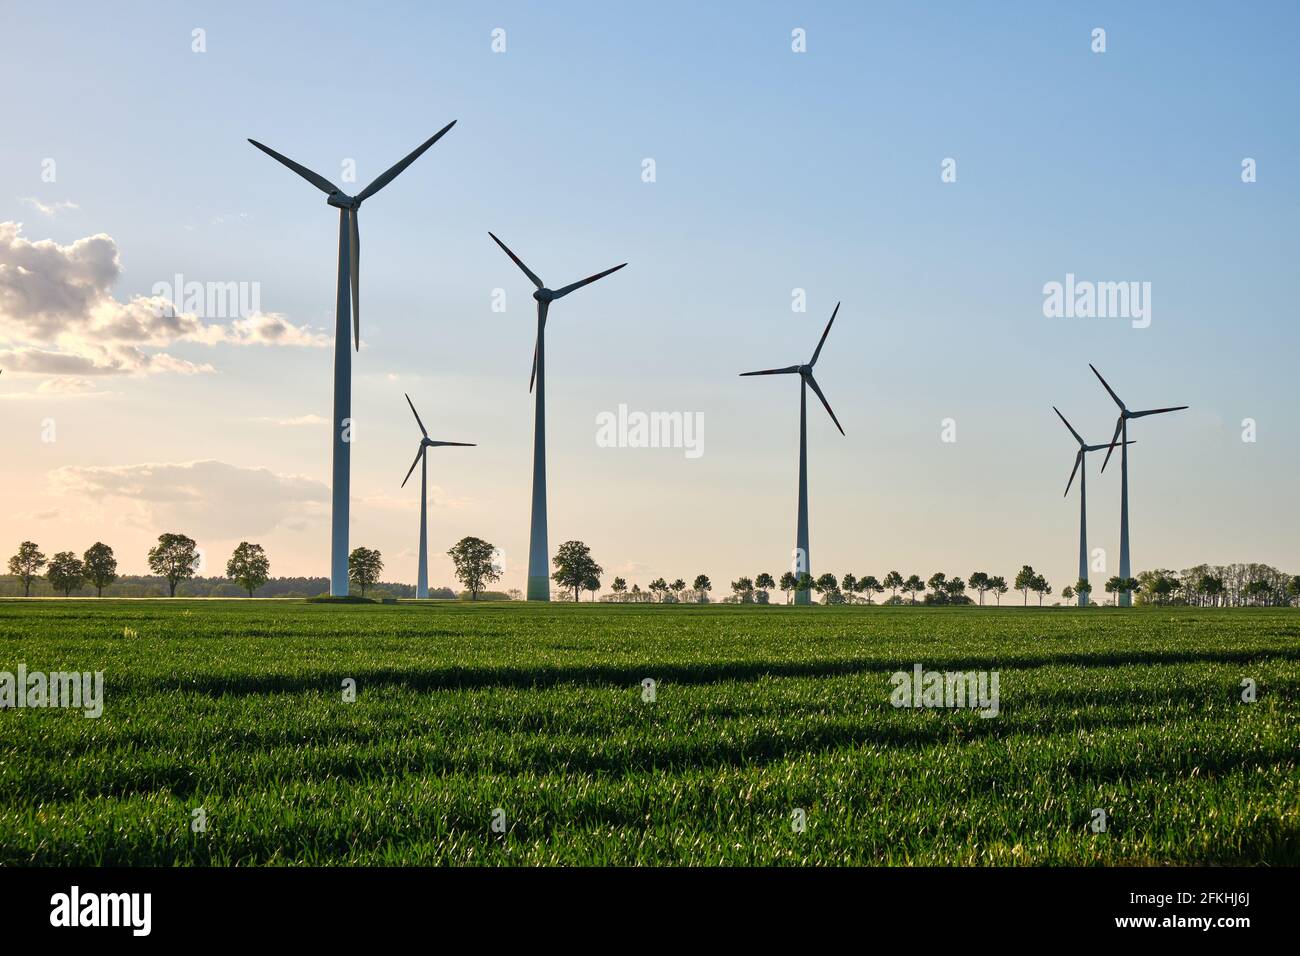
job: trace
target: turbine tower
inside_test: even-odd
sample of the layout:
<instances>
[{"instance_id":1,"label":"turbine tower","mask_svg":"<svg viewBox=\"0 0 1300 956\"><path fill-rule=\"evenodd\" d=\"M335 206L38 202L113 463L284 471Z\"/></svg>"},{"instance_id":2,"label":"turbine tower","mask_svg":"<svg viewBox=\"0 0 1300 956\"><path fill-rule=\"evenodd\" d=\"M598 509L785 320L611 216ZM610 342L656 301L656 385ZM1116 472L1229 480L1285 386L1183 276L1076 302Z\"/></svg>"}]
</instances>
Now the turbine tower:
<instances>
[{"instance_id":1,"label":"turbine tower","mask_svg":"<svg viewBox=\"0 0 1300 956\"><path fill-rule=\"evenodd\" d=\"M626 262L556 290L549 289L502 241L489 231L491 238L525 274L535 287L533 297L537 303L537 332L529 390L536 384L532 499L527 591L527 601L550 601L550 581L547 527L544 371L544 331L550 303L580 288L623 268Z\"/></svg>"},{"instance_id":2,"label":"turbine tower","mask_svg":"<svg viewBox=\"0 0 1300 956\"><path fill-rule=\"evenodd\" d=\"M1108 448L1108 445L1088 445L1054 405L1054 411L1077 441L1079 445L1072 471L1064 493L1067 497L1076 473L1080 476L1080 514L1078 578L1087 580L1088 574L1086 537L1087 539L1086 498L1086 466L1085 457L1086 453ZM1089 603L1088 593L1082 591L1078 593L1078 604L1081 608ZM1135 442L1125 441L1126 446Z\"/></svg>"},{"instance_id":3,"label":"turbine tower","mask_svg":"<svg viewBox=\"0 0 1300 956\"><path fill-rule=\"evenodd\" d=\"M474 447L474 443L439 441L431 440L408 395L406 399L423 436L415 459L402 483L403 488L414 470L416 464L420 464L422 473L421 489L419 547L417 582L417 598L428 598L427 561L427 463L426 454L428 448L449 446L464 447Z\"/></svg>"},{"instance_id":4,"label":"turbine tower","mask_svg":"<svg viewBox=\"0 0 1300 956\"><path fill-rule=\"evenodd\" d=\"M1121 457L1121 502L1120 577L1126 579L1131 577L1128 506L1127 429L1128 420L1185 409L1190 406L1168 407L1131 412L1111 388L1093 365L1089 366L1120 409L1114 434L1101 470L1105 470L1114 448L1122 436ZM1123 591L1118 594L1119 607L1131 606L1131 592Z\"/></svg>"},{"instance_id":5,"label":"turbine tower","mask_svg":"<svg viewBox=\"0 0 1300 956\"><path fill-rule=\"evenodd\" d=\"M809 555L807 489L807 451L806 394L809 386L815 392L843 436L844 431L813 375L813 370L840 307L838 302L812 357L806 365L794 365L782 368L741 373L742 377L759 375L798 374L801 382L800 407L799 489L798 494L797 533L794 573L798 575L806 572L811 575ZM796 590L794 603L806 605L812 602L809 590Z\"/></svg>"},{"instance_id":6,"label":"turbine tower","mask_svg":"<svg viewBox=\"0 0 1300 956\"><path fill-rule=\"evenodd\" d=\"M384 187L456 124L451 122L354 196L349 196L325 178L255 140L249 142L327 194L327 204L340 209L339 246L336 295L336 334L334 360L334 389L332 431L332 509L330 594L345 597L349 592L348 562L350 482L351 384L351 359L348 339L349 309L355 346L359 351L359 246L358 210L362 203Z\"/></svg>"}]
</instances>

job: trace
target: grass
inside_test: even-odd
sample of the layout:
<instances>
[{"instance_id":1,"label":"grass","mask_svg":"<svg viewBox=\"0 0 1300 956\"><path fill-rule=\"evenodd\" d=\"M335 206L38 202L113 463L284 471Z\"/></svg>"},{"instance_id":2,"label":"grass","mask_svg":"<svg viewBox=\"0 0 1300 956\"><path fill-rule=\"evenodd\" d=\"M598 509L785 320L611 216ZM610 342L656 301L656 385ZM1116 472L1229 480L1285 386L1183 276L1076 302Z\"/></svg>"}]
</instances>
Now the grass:
<instances>
[{"instance_id":1,"label":"grass","mask_svg":"<svg viewBox=\"0 0 1300 956\"><path fill-rule=\"evenodd\" d=\"M414 604L354 606L260 601L74 601L0 601L0 670L103 670L107 688L103 718L56 710L0 710L0 865L269 864L1300 864L1300 613L1294 610L797 608ZM935 670L998 670L1001 715L985 720L972 711L894 709L888 675L918 663ZM1244 676L1259 684L1257 703L1239 700ZM1089 829L1092 808L1106 809L1107 833ZM208 830L191 833L191 812L202 807ZM657 681L655 702L641 700L644 678ZM345 677L357 682L356 702L342 701ZM505 834L491 832L495 809L503 810ZM790 825L796 808L807 814L804 833Z\"/></svg>"}]
</instances>

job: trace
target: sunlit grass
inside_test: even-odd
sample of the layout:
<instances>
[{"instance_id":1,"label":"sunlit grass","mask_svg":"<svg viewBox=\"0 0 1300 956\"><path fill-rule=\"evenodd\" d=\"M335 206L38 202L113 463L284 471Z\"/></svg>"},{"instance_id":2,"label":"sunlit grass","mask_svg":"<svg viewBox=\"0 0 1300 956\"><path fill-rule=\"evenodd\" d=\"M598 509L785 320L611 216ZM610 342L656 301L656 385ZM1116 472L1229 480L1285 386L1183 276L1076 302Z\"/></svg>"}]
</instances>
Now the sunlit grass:
<instances>
[{"instance_id":1,"label":"sunlit grass","mask_svg":"<svg viewBox=\"0 0 1300 956\"><path fill-rule=\"evenodd\" d=\"M1005 864L1300 863L1300 611L1054 610L458 605L335 606L264 602L0 602L0 670L103 670L107 687L104 716L96 721L68 711L0 711L0 864L343 864L354 863ZM918 662L928 669L999 671L1000 715L987 720L970 711L894 709L887 677ZM1259 685L1258 702L1242 703L1240 683L1249 676ZM1089 829L1093 807L1107 811L1107 832ZM191 833L191 812L202 807L207 832ZM343 679L357 681L357 702L343 702ZM644 678L656 680L656 701L642 700ZM804 833L790 825L796 808L807 814ZM499 807L507 832L490 830Z\"/></svg>"}]
</instances>

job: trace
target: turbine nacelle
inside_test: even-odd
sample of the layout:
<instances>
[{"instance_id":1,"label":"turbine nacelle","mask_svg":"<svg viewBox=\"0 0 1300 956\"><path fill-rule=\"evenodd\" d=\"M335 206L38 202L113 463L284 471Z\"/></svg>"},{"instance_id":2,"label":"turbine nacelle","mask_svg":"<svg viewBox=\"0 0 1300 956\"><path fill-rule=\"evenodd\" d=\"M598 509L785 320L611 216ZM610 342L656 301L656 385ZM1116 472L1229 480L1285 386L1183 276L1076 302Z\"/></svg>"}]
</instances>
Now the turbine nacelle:
<instances>
[{"instance_id":1,"label":"turbine nacelle","mask_svg":"<svg viewBox=\"0 0 1300 956\"><path fill-rule=\"evenodd\" d=\"M361 201L355 197L347 195L340 190L335 189L327 197L327 204L334 207L342 209L357 209L361 205Z\"/></svg>"}]
</instances>

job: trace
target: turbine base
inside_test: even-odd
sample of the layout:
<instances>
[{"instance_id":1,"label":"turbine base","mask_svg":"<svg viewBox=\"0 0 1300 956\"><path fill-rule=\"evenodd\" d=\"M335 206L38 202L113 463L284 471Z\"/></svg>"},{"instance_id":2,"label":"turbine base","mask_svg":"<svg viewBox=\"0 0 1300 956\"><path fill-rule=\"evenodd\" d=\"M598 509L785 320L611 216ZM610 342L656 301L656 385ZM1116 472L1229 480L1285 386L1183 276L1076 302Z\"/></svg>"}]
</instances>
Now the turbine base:
<instances>
[{"instance_id":1,"label":"turbine base","mask_svg":"<svg viewBox=\"0 0 1300 956\"><path fill-rule=\"evenodd\" d=\"M527 584L527 600L549 602L551 597L550 582L549 578L542 576L529 576Z\"/></svg>"}]
</instances>

